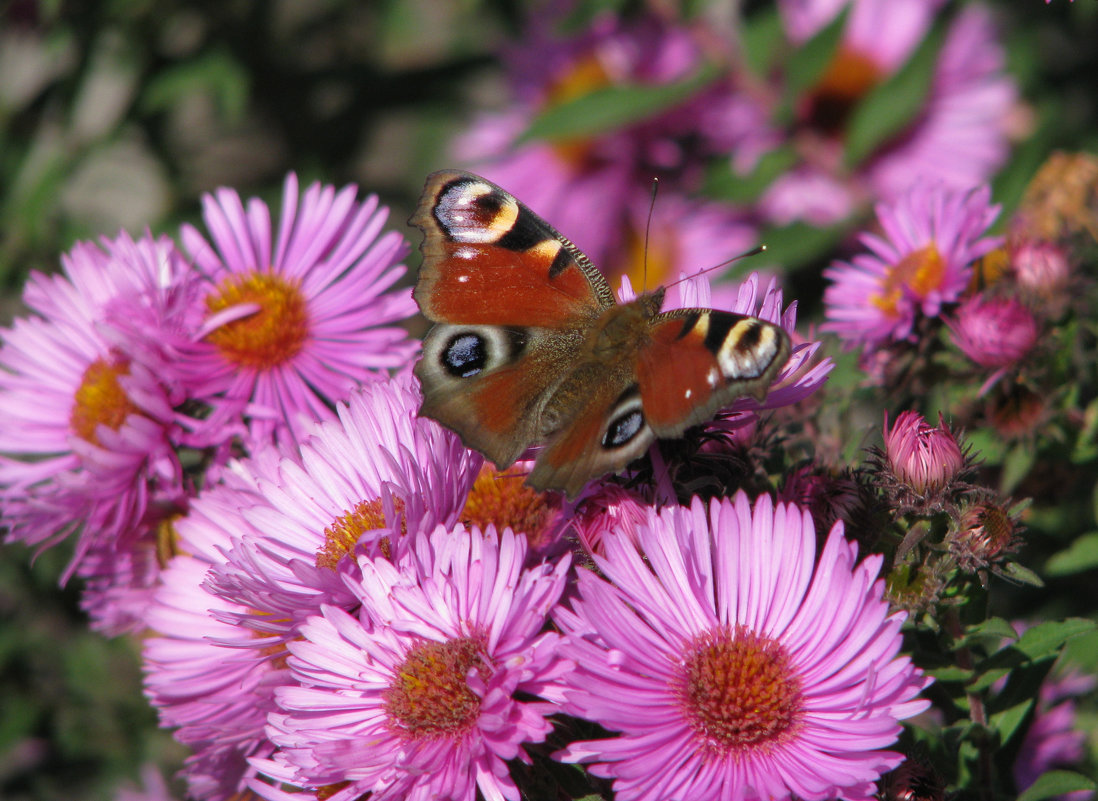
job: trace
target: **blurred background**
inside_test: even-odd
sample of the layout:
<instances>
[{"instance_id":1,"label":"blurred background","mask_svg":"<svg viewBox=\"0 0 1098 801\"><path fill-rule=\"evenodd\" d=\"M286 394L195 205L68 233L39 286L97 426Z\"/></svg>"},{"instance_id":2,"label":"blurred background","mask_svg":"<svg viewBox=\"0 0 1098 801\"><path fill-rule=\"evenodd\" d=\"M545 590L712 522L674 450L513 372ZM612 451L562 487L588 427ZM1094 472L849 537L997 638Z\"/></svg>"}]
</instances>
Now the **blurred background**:
<instances>
[{"instance_id":1,"label":"blurred background","mask_svg":"<svg viewBox=\"0 0 1098 801\"><path fill-rule=\"evenodd\" d=\"M278 205L283 177L292 169L306 182L355 183L392 207L391 225L401 230L430 170L459 165L453 145L479 113L506 111L516 96L501 55L528 33L529 4L492 0L106 0L87 2L15 0L0 6L0 324L19 314L21 286L30 270L52 271L75 241L128 230L176 233L182 221L199 222L201 195L223 185ZM168 734L157 730L155 715L141 695L135 643L90 633L78 605L78 587L58 591L57 581L69 555L63 545L34 560L25 547L7 546L0 555L0 799L108 799L125 783L138 783L141 764L156 763L170 776L184 755ZM1010 121L1011 157L993 179L995 199L1010 208L1045 158L1056 149L1098 151L1098 0L1003 0L989 4L1019 97ZM758 19L772 12L772 4L652 0L648 4L592 0L577 4L579 18L640 10L664 16L704 14L715 20ZM786 273L787 297L799 298L806 319L820 313L820 270L858 218L828 228L828 235L796 255L796 268ZM410 232L409 284L418 261L419 234Z\"/></svg>"}]
</instances>

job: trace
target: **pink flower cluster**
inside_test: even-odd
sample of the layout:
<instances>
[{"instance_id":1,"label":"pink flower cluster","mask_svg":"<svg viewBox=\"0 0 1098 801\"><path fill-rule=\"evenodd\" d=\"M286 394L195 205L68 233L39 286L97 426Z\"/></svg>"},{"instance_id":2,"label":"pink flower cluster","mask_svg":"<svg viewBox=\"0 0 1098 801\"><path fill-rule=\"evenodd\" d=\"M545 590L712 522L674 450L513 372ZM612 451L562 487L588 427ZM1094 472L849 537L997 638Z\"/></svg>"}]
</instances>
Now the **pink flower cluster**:
<instances>
[{"instance_id":1,"label":"pink flower cluster","mask_svg":"<svg viewBox=\"0 0 1098 801\"><path fill-rule=\"evenodd\" d=\"M405 363L417 346L396 323L416 312L409 292L391 289L405 271L400 262L408 247L399 233L382 231L388 213L373 195L361 201L352 185L341 190L315 183L300 194L293 174L285 180L281 220L275 232L267 205L254 198L245 205L234 191L223 189L204 200L204 216L212 244L194 227L183 228L184 253L167 236L119 237L77 244L62 260L62 272L52 276L36 273L29 278L23 300L31 313L0 333L0 411L7 422L0 438L0 506L10 539L45 548L75 532L79 540L70 570L89 580L85 603L99 627L115 632L139 624L140 597L131 610L122 608L119 588L147 589L157 571L158 540L204 484L216 482L233 453L254 453L274 443L293 448L314 420L332 417L331 407L357 384L380 379L381 370Z\"/></svg>"},{"instance_id":2,"label":"pink flower cluster","mask_svg":"<svg viewBox=\"0 0 1098 801\"><path fill-rule=\"evenodd\" d=\"M678 274L708 268L752 246L763 228L801 223L825 227L855 218L871 203L893 203L922 179L959 191L981 185L1005 162L1016 93L989 9L974 4L946 23L925 96L903 124L852 160L848 142L861 108L914 58L946 14L943 0L904 0L884 5L877 0L790 0L777 3L777 39L763 56L744 51L742 39L708 27L704 32L644 14L627 21L607 13L578 35L561 34L564 4L549 3L530 19L525 37L511 48L506 61L513 96L505 111L481 114L458 143L454 156L523 198L563 229L605 272L659 284ZM534 136L547 119L559 122L576 105L605 94L610 105L614 89L691 87L681 98L608 130L585 128L582 104L571 117L577 129ZM846 15L833 55L810 80L785 67L844 11ZM646 265L640 255L654 176L661 182ZM734 201L713 204L699 195Z\"/></svg>"},{"instance_id":3,"label":"pink flower cluster","mask_svg":"<svg viewBox=\"0 0 1098 801\"><path fill-rule=\"evenodd\" d=\"M86 579L85 605L103 630L142 632L146 693L167 728L192 751L183 771L191 797L224 801L244 793L285 801L305 791L330 799L520 798L515 772L568 719L602 726L606 737L572 738L552 753L557 761L590 763L590 776L612 778L618 799L768 795L777 798L870 798L877 778L903 758L890 750L903 721L927 705L917 697L928 681L900 652L902 615L888 611L876 555L862 561L836 524L820 553L809 513L762 495L664 508L623 491L624 513L605 502L621 485L595 486L578 507L516 487L520 477L495 474L452 433L417 415L422 397L409 368L415 345L393 324L413 311L409 292L393 289L405 247L373 199L315 184L300 197L290 176L277 231L264 204L222 189L205 201L208 237L184 228L185 256L168 237L119 238L73 248L57 277L32 277L25 298L33 313L4 332L0 409L21 425L4 431L0 500L14 539L44 547L78 530L72 571ZM763 292L753 275L727 305L782 325L794 336L794 349L765 404L737 403L708 434L729 449L750 443L762 410L788 407L813 395L832 367L813 360L818 344L795 337L796 312L772 280ZM675 287L670 307L711 304L709 282L696 276ZM575 563L566 531L590 544L599 575ZM671 484L652 487L652 495L674 496Z\"/></svg>"}]
</instances>

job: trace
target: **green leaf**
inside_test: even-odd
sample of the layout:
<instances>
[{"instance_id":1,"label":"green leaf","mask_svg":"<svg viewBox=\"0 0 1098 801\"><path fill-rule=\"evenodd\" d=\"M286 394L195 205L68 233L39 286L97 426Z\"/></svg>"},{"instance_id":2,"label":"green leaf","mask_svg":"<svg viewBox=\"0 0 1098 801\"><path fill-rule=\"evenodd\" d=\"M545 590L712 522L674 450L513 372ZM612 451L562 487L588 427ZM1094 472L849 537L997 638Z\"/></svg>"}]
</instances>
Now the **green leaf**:
<instances>
[{"instance_id":1,"label":"green leaf","mask_svg":"<svg viewBox=\"0 0 1098 801\"><path fill-rule=\"evenodd\" d=\"M991 637L1003 639L1016 640L1019 636L1017 630L1005 619L998 617L993 617L969 627L963 641L967 643L972 637Z\"/></svg>"},{"instance_id":2,"label":"green leaf","mask_svg":"<svg viewBox=\"0 0 1098 801\"><path fill-rule=\"evenodd\" d=\"M1002 574L1006 577L1023 584L1035 587L1044 587L1045 583L1037 573L1015 561L1010 561L1002 568Z\"/></svg>"},{"instance_id":3,"label":"green leaf","mask_svg":"<svg viewBox=\"0 0 1098 801\"><path fill-rule=\"evenodd\" d=\"M934 678L936 682L954 682L967 683L972 677L974 673L970 670L964 669L954 666L950 666L941 668L925 670L926 675Z\"/></svg>"},{"instance_id":4,"label":"green leaf","mask_svg":"<svg viewBox=\"0 0 1098 801\"><path fill-rule=\"evenodd\" d=\"M1063 621L1051 621L1038 624L1026 630L1013 646L1034 660L1056 655L1064 643L1072 637L1094 631L1098 628L1095 622L1080 618L1070 618Z\"/></svg>"},{"instance_id":5,"label":"green leaf","mask_svg":"<svg viewBox=\"0 0 1098 801\"><path fill-rule=\"evenodd\" d=\"M777 112L778 121L784 123L792 119L797 99L819 82L834 59L844 32L849 14L849 5L827 25L791 53L786 61L785 78L785 91Z\"/></svg>"},{"instance_id":6,"label":"green leaf","mask_svg":"<svg viewBox=\"0 0 1098 801\"><path fill-rule=\"evenodd\" d=\"M1051 556L1045 566L1044 573L1049 576L1064 576L1071 575L1098 567L1098 532L1091 532L1078 537L1072 542L1069 547Z\"/></svg>"},{"instance_id":7,"label":"green leaf","mask_svg":"<svg viewBox=\"0 0 1098 801\"><path fill-rule=\"evenodd\" d=\"M802 223L794 223L785 227L765 229L760 233L759 242L766 245L768 258L772 261L783 266L787 272L823 258L840 242L846 230L841 227L819 228Z\"/></svg>"},{"instance_id":8,"label":"green leaf","mask_svg":"<svg viewBox=\"0 0 1098 801\"><path fill-rule=\"evenodd\" d=\"M855 168L879 147L909 124L923 107L931 88L938 55L944 40L944 27L940 25L930 31L905 64L885 81L874 88L860 101L853 111L846 132L844 160L847 167Z\"/></svg>"},{"instance_id":9,"label":"green leaf","mask_svg":"<svg viewBox=\"0 0 1098 801\"><path fill-rule=\"evenodd\" d=\"M759 77L766 77L776 65L779 57L787 48L783 25L777 8L773 7L758 12L742 23L741 43L744 60L748 69Z\"/></svg>"},{"instance_id":10,"label":"green leaf","mask_svg":"<svg viewBox=\"0 0 1098 801\"><path fill-rule=\"evenodd\" d=\"M679 81L660 85L620 84L598 88L586 94L550 107L534 119L517 141L518 145L533 140L558 140L594 136L648 119L684 101L706 87L720 76L720 69L714 65L705 65L693 74Z\"/></svg>"},{"instance_id":11,"label":"green leaf","mask_svg":"<svg viewBox=\"0 0 1098 801\"><path fill-rule=\"evenodd\" d=\"M1004 744L1011 740L1015 733L1026 719L1034 704L1034 699L1030 698L1003 711L989 716L989 727L998 732L1000 737L1000 744Z\"/></svg>"},{"instance_id":12,"label":"green leaf","mask_svg":"<svg viewBox=\"0 0 1098 801\"><path fill-rule=\"evenodd\" d=\"M629 0L587 0L576 5L559 24L558 28L561 34L572 35L577 34L588 29L596 17L605 14L620 15Z\"/></svg>"},{"instance_id":13,"label":"green leaf","mask_svg":"<svg viewBox=\"0 0 1098 801\"><path fill-rule=\"evenodd\" d=\"M1076 791L1094 791L1098 786L1094 781L1080 774L1069 771L1055 770L1044 773L1028 788L1018 796L1017 801L1040 801Z\"/></svg>"},{"instance_id":14,"label":"green leaf","mask_svg":"<svg viewBox=\"0 0 1098 801\"><path fill-rule=\"evenodd\" d=\"M1034 465L1036 458L1036 448L1031 444L1019 443L1007 453L1003 465L1003 469L1000 481L1000 491L1005 495L1009 495L1027 475Z\"/></svg>"},{"instance_id":15,"label":"green leaf","mask_svg":"<svg viewBox=\"0 0 1098 801\"><path fill-rule=\"evenodd\" d=\"M745 203L756 201L774 180L786 172L798 162L799 158L791 146L774 150L761 157L754 170L749 175L743 176L737 175L727 159L722 159L711 164L706 173L703 193L712 198L728 202Z\"/></svg>"},{"instance_id":16,"label":"green leaf","mask_svg":"<svg viewBox=\"0 0 1098 801\"><path fill-rule=\"evenodd\" d=\"M1011 673L1012 668L1007 668L995 668L989 669L980 674L978 678L966 685L966 690L973 693L979 693L990 688L996 683L1005 677L1008 677Z\"/></svg>"},{"instance_id":17,"label":"green leaf","mask_svg":"<svg viewBox=\"0 0 1098 801\"><path fill-rule=\"evenodd\" d=\"M230 121L238 120L243 116L247 103L249 91L249 77L244 67L228 52L220 50L212 50L202 55L161 71L148 81L142 97L142 104L146 110L155 112L169 109L179 103L185 97L197 91L205 91L214 97L222 114Z\"/></svg>"},{"instance_id":18,"label":"green leaf","mask_svg":"<svg viewBox=\"0 0 1098 801\"><path fill-rule=\"evenodd\" d=\"M1006 454L1006 446L1002 436L989 428L978 428L965 432L965 441L972 449L972 454L990 466L1001 464Z\"/></svg>"}]
</instances>

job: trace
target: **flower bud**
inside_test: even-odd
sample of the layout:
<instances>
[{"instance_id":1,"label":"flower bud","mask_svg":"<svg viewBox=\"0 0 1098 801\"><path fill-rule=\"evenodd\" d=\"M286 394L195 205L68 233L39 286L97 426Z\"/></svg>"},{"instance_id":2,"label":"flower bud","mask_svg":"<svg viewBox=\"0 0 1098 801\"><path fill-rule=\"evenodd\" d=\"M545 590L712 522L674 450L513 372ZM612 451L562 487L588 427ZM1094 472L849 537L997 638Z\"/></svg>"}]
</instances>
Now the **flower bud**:
<instances>
[{"instance_id":1,"label":"flower bud","mask_svg":"<svg viewBox=\"0 0 1098 801\"><path fill-rule=\"evenodd\" d=\"M947 322L954 344L970 359L980 366L999 368L1014 364L1024 357L1032 348L1036 341L1038 333L1037 323L1032 313L1018 300L1011 298L999 298L976 295L964 302L957 310L953 319Z\"/></svg>"},{"instance_id":2,"label":"flower bud","mask_svg":"<svg viewBox=\"0 0 1098 801\"><path fill-rule=\"evenodd\" d=\"M901 413L889 431L886 418L884 436L887 461L892 473L900 484L922 498L938 494L952 481L965 466L965 459L957 440L939 416L939 427L933 427L917 412L909 410Z\"/></svg>"}]
</instances>

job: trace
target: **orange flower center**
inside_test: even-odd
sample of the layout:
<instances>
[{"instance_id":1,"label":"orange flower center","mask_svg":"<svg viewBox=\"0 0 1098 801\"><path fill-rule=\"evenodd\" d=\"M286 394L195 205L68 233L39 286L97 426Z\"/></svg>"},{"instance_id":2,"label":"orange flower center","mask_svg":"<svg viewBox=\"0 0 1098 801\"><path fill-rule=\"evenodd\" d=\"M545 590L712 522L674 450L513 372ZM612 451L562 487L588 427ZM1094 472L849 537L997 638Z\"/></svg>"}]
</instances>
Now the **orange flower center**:
<instances>
[{"instance_id":1,"label":"orange flower center","mask_svg":"<svg viewBox=\"0 0 1098 801\"><path fill-rule=\"evenodd\" d=\"M738 625L734 631L725 629L705 634L694 643L684 665L680 697L694 732L705 746L722 753L752 749L767 749L787 739L795 729L803 711L799 680L792 670L788 656L780 644Z\"/></svg>"},{"instance_id":2,"label":"orange flower center","mask_svg":"<svg viewBox=\"0 0 1098 801\"><path fill-rule=\"evenodd\" d=\"M414 646L396 671L392 682L385 692L386 711L393 727L410 738L458 737L474 726L479 715L481 700L470 688L466 679L469 670L475 668L485 679L491 672L490 662L484 652L482 638L464 637L441 642L425 641Z\"/></svg>"},{"instance_id":3,"label":"orange flower center","mask_svg":"<svg viewBox=\"0 0 1098 801\"><path fill-rule=\"evenodd\" d=\"M467 499L460 518L467 527L476 526L482 531L490 524L494 524L498 532L509 526L516 533L525 534L531 545L536 546L543 535L548 535L547 526L554 511L546 494L537 492L523 483L523 476L499 472L486 462L481 470Z\"/></svg>"},{"instance_id":4,"label":"orange flower center","mask_svg":"<svg viewBox=\"0 0 1098 801\"><path fill-rule=\"evenodd\" d=\"M888 316L895 317L899 315L899 303L906 289L920 299L941 286L945 273L945 266L940 254L934 244L930 244L908 254L892 267L882 282L880 293L871 296L869 301Z\"/></svg>"},{"instance_id":5,"label":"orange flower center","mask_svg":"<svg viewBox=\"0 0 1098 801\"><path fill-rule=\"evenodd\" d=\"M334 520L324 531L324 544L316 558L316 567L334 569L343 557L352 553L359 540L364 533L387 527L392 521L386 520L382 498L359 502L354 508ZM396 498L393 505L395 514L402 514L404 510L404 502ZM381 544L382 552L388 556L389 552L388 538L383 538ZM404 521L402 517L402 534L406 533Z\"/></svg>"},{"instance_id":6,"label":"orange flower center","mask_svg":"<svg viewBox=\"0 0 1098 801\"><path fill-rule=\"evenodd\" d=\"M207 297L207 306L211 314L242 304L255 304L259 308L254 313L222 325L208 335L208 340L215 345L227 360L242 367L257 369L267 369L280 365L295 356L302 348L309 332L307 307L298 282L289 282L275 274L254 272L244 276L231 276L220 284L217 292Z\"/></svg>"},{"instance_id":7,"label":"orange flower center","mask_svg":"<svg viewBox=\"0 0 1098 801\"><path fill-rule=\"evenodd\" d=\"M863 97L877 84L880 78L880 69L871 58L856 51L843 48L838 52L821 79L809 96L807 119L809 125L827 135L838 136L844 131L852 110Z\"/></svg>"},{"instance_id":8,"label":"orange flower center","mask_svg":"<svg viewBox=\"0 0 1098 801\"><path fill-rule=\"evenodd\" d=\"M124 360L114 363L99 358L85 369L80 386L76 390L69 423L72 431L86 441L100 446L96 433L98 425L103 425L113 430L118 430L129 415L141 412L131 401L119 383L118 376L129 374L129 362Z\"/></svg>"},{"instance_id":9,"label":"orange flower center","mask_svg":"<svg viewBox=\"0 0 1098 801\"><path fill-rule=\"evenodd\" d=\"M635 230L631 225L626 232L624 265L621 270L614 270L615 274L622 273L628 276L632 286L637 292L654 287L663 286L678 277L670 275L676 264L675 251L676 240L674 232L667 228L651 232L647 246L647 256L644 232Z\"/></svg>"},{"instance_id":10,"label":"orange flower center","mask_svg":"<svg viewBox=\"0 0 1098 801\"><path fill-rule=\"evenodd\" d=\"M611 79L600 59L592 52L579 59L566 71L549 84L546 95L545 106L550 108L575 100L611 84ZM590 140L582 137L553 141L553 149L563 162L579 170L586 162L589 154Z\"/></svg>"}]
</instances>

